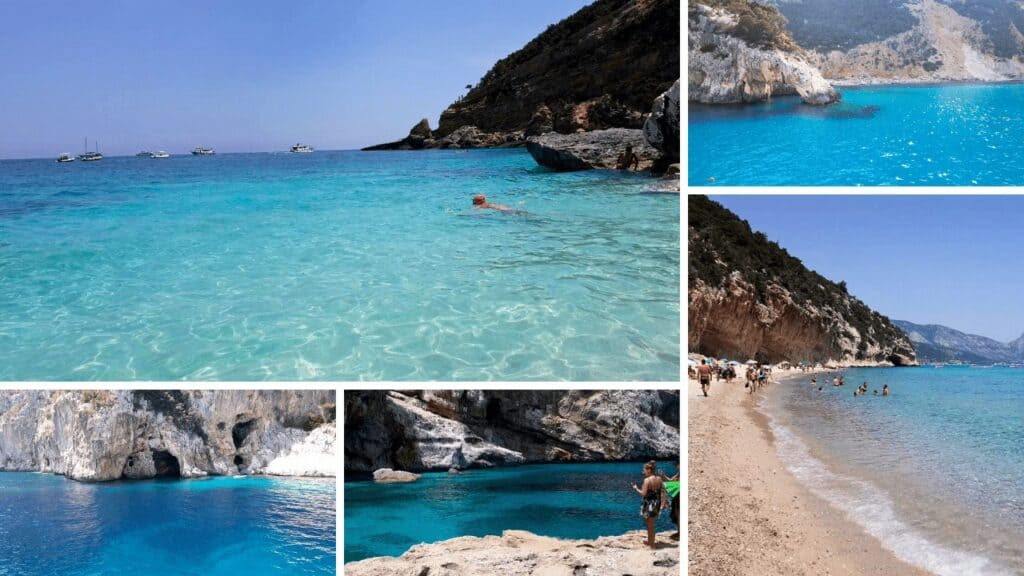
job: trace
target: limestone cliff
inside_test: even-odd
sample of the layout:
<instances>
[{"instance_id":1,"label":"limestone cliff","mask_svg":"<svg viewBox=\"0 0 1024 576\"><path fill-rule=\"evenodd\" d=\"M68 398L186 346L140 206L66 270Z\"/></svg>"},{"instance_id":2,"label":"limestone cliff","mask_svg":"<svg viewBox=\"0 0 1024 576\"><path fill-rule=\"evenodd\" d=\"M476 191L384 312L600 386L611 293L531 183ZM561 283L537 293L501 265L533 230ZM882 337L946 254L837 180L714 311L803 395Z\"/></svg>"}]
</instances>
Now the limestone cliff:
<instances>
[{"instance_id":1,"label":"limestone cliff","mask_svg":"<svg viewBox=\"0 0 1024 576\"><path fill-rule=\"evenodd\" d=\"M100 391L0 391L0 470L38 471L59 474L83 481L248 474L333 476L335 468L335 395L333 391L255 391L233 390L205 391Z\"/></svg>"},{"instance_id":2,"label":"limestone cliff","mask_svg":"<svg viewBox=\"0 0 1024 576\"><path fill-rule=\"evenodd\" d=\"M711 104L758 102L780 95L798 95L808 104L823 105L839 100L839 95L812 64L808 62L803 51L792 40L784 29L785 21L774 9L748 0L709 0L705 3L693 3L688 10L688 92L690 101Z\"/></svg>"},{"instance_id":3,"label":"limestone cliff","mask_svg":"<svg viewBox=\"0 0 1024 576\"><path fill-rule=\"evenodd\" d=\"M680 53L680 2L676 0L597 0L562 21L552 25L522 48L497 62L480 81L442 113L438 127L425 137L421 123L403 140L367 148L372 150L400 149L488 147L522 145L526 137L552 131L566 133L614 128L640 129L654 99L667 90L678 77Z\"/></svg>"},{"instance_id":4,"label":"limestone cliff","mask_svg":"<svg viewBox=\"0 0 1024 576\"><path fill-rule=\"evenodd\" d=\"M844 283L837 284L808 269L797 259L762 234L751 230L748 224L720 205L703 196L689 196L689 265L688 350L713 356L774 362L783 360L866 365L879 364L903 365L916 364L914 348L906 335L887 318L876 312L848 293Z\"/></svg>"},{"instance_id":5,"label":"limestone cliff","mask_svg":"<svg viewBox=\"0 0 1024 576\"><path fill-rule=\"evenodd\" d=\"M1014 0L866 0L854 3L837 0L805 0L798 2L774 0L773 4L789 18L791 35L806 49L807 59L820 69L825 78L844 84L853 84L1012 80L1024 77L1024 35L1020 30L1024 23L1024 5Z\"/></svg>"},{"instance_id":6,"label":"limestone cliff","mask_svg":"<svg viewBox=\"0 0 1024 576\"><path fill-rule=\"evenodd\" d=\"M665 391L568 391L546 390L492 391L350 391L345 393L345 470L366 471L387 468L416 471L522 464L528 462L636 460L679 456L679 392Z\"/></svg>"}]
</instances>

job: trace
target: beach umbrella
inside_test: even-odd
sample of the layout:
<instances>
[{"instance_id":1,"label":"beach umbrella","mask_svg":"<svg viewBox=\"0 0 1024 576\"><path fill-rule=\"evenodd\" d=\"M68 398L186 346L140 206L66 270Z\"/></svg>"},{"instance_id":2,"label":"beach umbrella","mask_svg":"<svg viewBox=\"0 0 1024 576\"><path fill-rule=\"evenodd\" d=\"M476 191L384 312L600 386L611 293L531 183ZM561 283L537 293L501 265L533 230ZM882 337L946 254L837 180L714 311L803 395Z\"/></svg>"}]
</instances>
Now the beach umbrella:
<instances>
[{"instance_id":1,"label":"beach umbrella","mask_svg":"<svg viewBox=\"0 0 1024 576\"><path fill-rule=\"evenodd\" d=\"M745 362L748 365L755 365L758 363L754 360L752 359Z\"/></svg>"},{"instance_id":2,"label":"beach umbrella","mask_svg":"<svg viewBox=\"0 0 1024 576\"><path fill-rule=\"evenodd\" d=\"M695 366L699 364L694 360L689 358L688 358L687 360L687 364L690 366Z\"/></svg>"}]
</instances>

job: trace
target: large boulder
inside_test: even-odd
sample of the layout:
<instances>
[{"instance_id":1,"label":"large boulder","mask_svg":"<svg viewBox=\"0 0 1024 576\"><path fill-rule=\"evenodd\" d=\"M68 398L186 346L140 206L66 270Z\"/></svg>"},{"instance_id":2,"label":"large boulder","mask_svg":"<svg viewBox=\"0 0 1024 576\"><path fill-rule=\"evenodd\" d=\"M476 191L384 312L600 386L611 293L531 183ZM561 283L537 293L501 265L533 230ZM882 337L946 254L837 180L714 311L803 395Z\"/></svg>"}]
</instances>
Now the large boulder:
<instances>
[{"instance_id":1,"label":"large boulder","mask_svg":"<svg viewBox=\"0 0 1024 576\"><path fill-rule=\"evenodd\" d=\"M680 158L680 81L677 80L670 89L658 96L654 101L651 114L644 123L643 134L647 143L661 152L662 156L661 162L666 165L678 163Z\"/></svg>"},{"instance_id":2,"label":"large boulder","mask_svg":"<svg viewBox=\"0 0 1024 576\"><path fill-rule=\"evenodd\" d=\"M417 474L405 471L393 470L389 468L379 469L373 472L373 481L379 483L405 483L417 481L421 476Z\"/></svg>"},{"instance_id":3,"label":"large boulder","mask_svg":"<svg viewBox=\"0 0 1024 576\"><path fill-rule=\"evenodd\" d=\"M527 149L538 164L559 171L584 170L594 168L615 168L618 157L625 149L627 145L632 145L634 152L640 160L637 170L648 170L660 156L660 152L645 141L643 130L637 129L614 128L573 134L560 134L552 132L527 139Z\"/></svg>"}]
</instances>

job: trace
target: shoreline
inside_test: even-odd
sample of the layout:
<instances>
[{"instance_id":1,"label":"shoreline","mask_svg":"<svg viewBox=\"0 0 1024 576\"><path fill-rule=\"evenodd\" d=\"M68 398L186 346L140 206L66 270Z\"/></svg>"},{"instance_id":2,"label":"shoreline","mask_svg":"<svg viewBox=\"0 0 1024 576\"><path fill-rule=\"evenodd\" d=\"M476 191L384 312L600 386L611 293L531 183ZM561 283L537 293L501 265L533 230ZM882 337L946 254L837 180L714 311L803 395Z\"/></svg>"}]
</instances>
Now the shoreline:
<instances>
[{"instance_id":1,"label":"shoreline","mask_svg":"<svg viewBox=\"0 0 1024 576\"><path fill-rule=\"evenodd\" d=\"M767 417L756 410L757 395L748 395L742 380L713 382L707 399L703 397L695 380L688 379L689 466L689 573L704 576L819 574L826 573L838 576L905 574L923 576L931 574L901 560L839 510L804 487L781 461ZM811 372L787 371L759 395L769 394L775 386L786 385L796 379L811 376Z\"/></svg>"},{"instance_id":2,"label":"shoreline","mask_svg":"<svg viewBox=\"0 0 1024 576\"><path fill-rule=\"evenodd\" d=\"M671 463L681 464L680 456L676 455L668 459L655 456L632 459L608 460L596 460L586 461L582 460L562 461L538 461L515 464L458 468L460 474L483 471L517 469L532 466L561 465L590 465L613 464L636 464L641 465L651 460L657 460L659 465L666 462ZM345 469L344 474L345 482L356 482L373 481L373 471L369 472ZM442 468L422 469L421 470L407 469L396 470L394 471L409 472L420 475L427 474L438 474L444 476L452 467Z\"/></svg>"},{"instance_id":3,"label":"shoreline","mask_svg":"<svg viewBox=\"0 0 1024 576\"><path fill-rule=\"evenodd\" d=\"M574 574L641 574L645 576L674 576L679 574L679 541L669 538L673 532L659 532L656 537L657 547L653 551L645 546L646 532L636 530L613 536L604 536L591 539L563 539L544 536L521 530L504 530L500 536L463 536L437 542L414 545L400 556L379 556L344 563L344 573L351 576L404 576L428 573L432 576L492 576L497 573L506 576L558 576Z\"/></svg>"}]
</instances>

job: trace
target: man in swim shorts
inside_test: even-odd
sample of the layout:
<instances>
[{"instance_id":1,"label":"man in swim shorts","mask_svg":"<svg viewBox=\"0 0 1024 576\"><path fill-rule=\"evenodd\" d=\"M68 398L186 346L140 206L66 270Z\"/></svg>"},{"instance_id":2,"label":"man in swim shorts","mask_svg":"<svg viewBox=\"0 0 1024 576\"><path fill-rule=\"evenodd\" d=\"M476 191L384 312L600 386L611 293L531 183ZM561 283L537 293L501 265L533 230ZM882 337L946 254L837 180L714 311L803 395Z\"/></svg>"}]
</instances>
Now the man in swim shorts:
<instances>
[{"instance_id":1,"label":"man in swim shorts","mask_svg":"<svg viewBox=\"0 0 1024 576\"><path fill-rule=\"evenodd\" d=\"M708 387L710 386L712 374L712 368L707 363L707 359L702 359L701 364L697 369L697 376L704 396L708 397Z\"/></svg>"}]
</instances>

